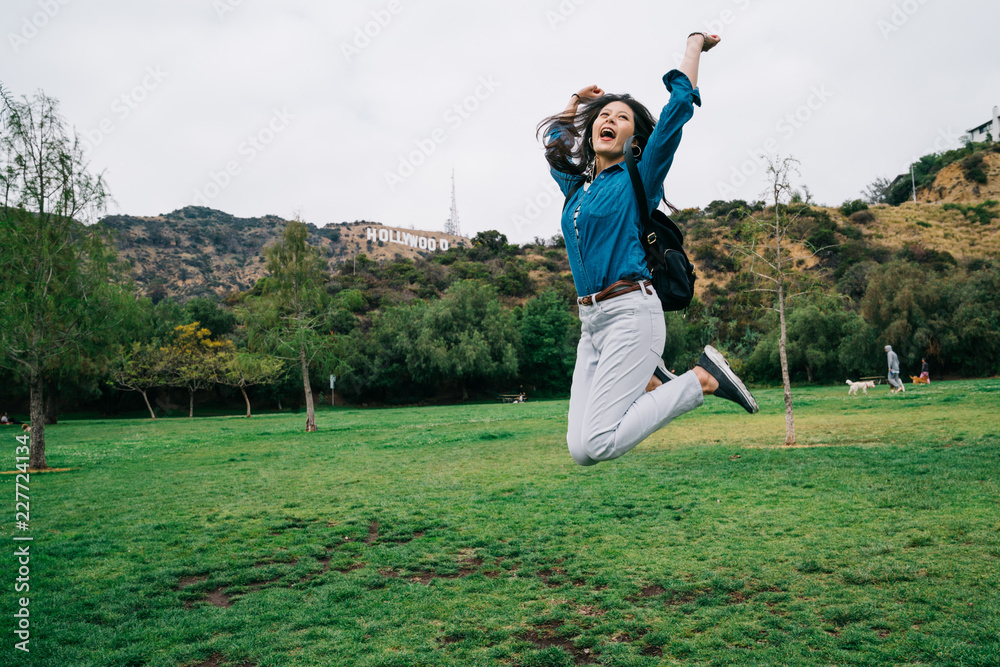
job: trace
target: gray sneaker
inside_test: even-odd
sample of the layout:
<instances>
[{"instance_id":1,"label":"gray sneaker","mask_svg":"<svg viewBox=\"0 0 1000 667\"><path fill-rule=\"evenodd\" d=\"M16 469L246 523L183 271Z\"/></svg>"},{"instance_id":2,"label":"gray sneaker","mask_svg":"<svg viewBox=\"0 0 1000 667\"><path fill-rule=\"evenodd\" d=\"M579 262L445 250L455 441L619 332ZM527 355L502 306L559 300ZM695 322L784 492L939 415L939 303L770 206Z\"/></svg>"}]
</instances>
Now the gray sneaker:
<instances>
[{"instance_id":1,"label":"gray sneaker","mask_svg":"<svg viewBox=\"0 0 1000 667\"><path fill-rule=\"evenodd\" d=\"M754 398L744 384L732 370L720 352L711 346L706 346L697 364L703 368L719 382L719 386L714 393L715 396L735 402L751 414L758 412L759 408Z\"/></svg>"}]
</instances>

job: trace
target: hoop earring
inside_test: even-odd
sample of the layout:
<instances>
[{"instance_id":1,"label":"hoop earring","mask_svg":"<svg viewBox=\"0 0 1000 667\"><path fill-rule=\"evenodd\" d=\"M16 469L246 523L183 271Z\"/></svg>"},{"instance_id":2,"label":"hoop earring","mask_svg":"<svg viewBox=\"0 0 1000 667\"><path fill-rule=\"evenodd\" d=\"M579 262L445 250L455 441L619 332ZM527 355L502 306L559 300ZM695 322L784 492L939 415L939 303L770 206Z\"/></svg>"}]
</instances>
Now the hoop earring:
<instances>
[{"instance_id":1,"label":"hoop earring","mask_svg":"<svg viewBox=\"0 0 1000 667\"><path fill-rule=\"evenodd\" d=\"M642 147L635 143L632 147L633 156L636 160L640 159L642 152Z\"/></svg>"}]
</instances>

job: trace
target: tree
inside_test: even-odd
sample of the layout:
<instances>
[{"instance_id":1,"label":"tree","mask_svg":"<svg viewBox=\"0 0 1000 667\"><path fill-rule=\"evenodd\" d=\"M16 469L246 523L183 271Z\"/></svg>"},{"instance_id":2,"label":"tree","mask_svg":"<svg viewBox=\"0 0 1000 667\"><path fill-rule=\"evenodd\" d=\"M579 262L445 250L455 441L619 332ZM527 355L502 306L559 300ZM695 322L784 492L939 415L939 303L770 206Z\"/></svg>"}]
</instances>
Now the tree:
<instances>
[{"instance_id":1,"label":"tree","mask_svg":"<svg viewBox=\"0 0 1000 667\"><path fill-rule=\"evenodd\" d=\"M868 328L859 314L844 308L841 298L822 296L792 310L787 317L787 341L786 346L790 377L803 373L807 381L839 381L871 373L873 369L870 362L872 348L861 345L860 349L854 349L862 342L859 336L867 333ZM776 326L758 342L747 362L748 368L756 379L780 377L780 363L777 340L779 332Z\"/></svg>"},{"instance_id":2,"label":"tree","mask_svg":"<svg viewBox=\"0 0 1000 667\"><path fill-rule=\"evenodd\" d=\"M784 393L786 424L786 445L794 445L796 441L787 349L786 302L799 294L789 292L801 281L801 277L795 270L796 261L816 254L825 248L815 248L812 253L797 251L797 245L790 237L791 228L797 221L797 215L789 215L786 206L788 201L794 199L790 179L790 173L797 173L798 161L791 157L781 158L770 158L767 170L769 182L769 196L772 209L769 215L745 218L739 236L746 241L742 244L733 246L734 250L743 257L752 276L760 287L754 290L770 293L774 298L774 310L778 313L779 325L778 346Z\"/></svg>"},{"instance_id":3,"label":"tree","mask_svg":"<svg viewBox=\"0 0 1000 667\"><path fill-rule=\"evenodd\" d=\"M388 308L373 316L371 328L359 341L350 361L351 369L346 378L345 389L358 397L375 396L384 401L399 402L424 398L442 390L460 390L465 401L473 387L481 391L512 380L517 375L519 332L511 312L500 305L495 287L472 280L455 282L440 300L432 302L415 301L408 305Z\"/></svg>"},{"instance_id":4,"label":"tree","mask_svg":"<svg viewBox=\"0 0 1000 667\"><path fill-rule=\"evenodd\" d=\"M122 350L117 359L109 368L110 383L123 390L140 392L150 413L151 419L155 419L155 413L148 398L149 389L166 384L165 356L159 347L135 341L129 348Z\"/></svg>"},{"instance_id":5,"label":"tree","mask_svg":"<svg viewBox=\"0 0 1000 667\"><path fill-rule=\"evenodd\" d=\"M516 246L509 246L507 236L495 230L485 230L487 231L478 232L474 238L470 241L474 252L469 256L478 261L506 255L516 251Z\"/></svg>"},{"instance_id":6,"label":"tree","mask_svg":"<svg viewBox=\"0 0 1000 667\"><path fill-rule=\"evenodd\" d=\"M78 140L69 136L55 100L39 92L32 98L14 99L0 87L0 195L3 199L0 215L0 279L0 335L4 361L29 388L31 424L30 467L45 469L44 390L46 375L59 368L60 362L83 350L91 340L119 327L112 325L124 294L117 288L114 256L100 236L77 221L91 219L104 209L109 197L103 175L91 175Z\"/></svg>"},{"instance_id":7,"label":"tree","mask_svg":"<svg viewBox=\"0 0 1000 667\"><path fill-rule=\"evenodd\" d=\"M277 380L285 370L285 364L283 360L269 355L241 351L227 354L223 357L220 383L239 388L245 400L247 409L246 417L251 418L251 405L246 391L247 387L263 384L269 384Z\"/></svg>"},{"instance_id":8,"label":"tree","mask_svg":"<svg viewBox=\"0 0 1000 667\"><path fill-rule=\"evenodd\" d=\"M566 301L553 290L548 290L525 304L520 317L521 356L520 373L525 381L547 391L565 391L569 389L576 358L576 347L580 332L576 319L566 305Z\"/></svg>"},{"instance_id":9,"label":"tree","mask_svg":"<svg viewBox=\"0 0 1000 667\"><path fill-rule=\"evenodd\" d=\"M215 336L222 337L227 336L233 332L236 324L236 319L232 312L221 307L217 301L201 297L189 299L184 305L184 311L188 321L197 321L204 327L208 328Z\"/></svg>"},{"instance_id":10,"label":"tree","mask_svg":"<svg viewBox=\"0 0 1000 667\"><path fill-rule=\"evenodd\" d=\"M952 320L952 312L958 304L958 295L947 278L914 263L897 260L873 269L870 274L867 291L861 301L860 310L866 321L880 333L879 349L886 344L892 345L898 356L903 369L917 367L922 356L939 356L946 341L954 340L954 331L963 324Z\"/></svg>"},{"instance_id":11,"label":"tree","mask_svg":"<svg viewBox=\"0 0 1000 667\"><path fill-rule=\"evenodd\" d=\"M882 176L878 176L861 192L863 200L870 204L886 203L890 188L894 182L890 179Z\"/></svg>"},{"instance_id":12,"label":"tree","mask_svg":"<svg viewBox=\"0 0 1000 667\"><path fill-rule=\"evenodd\" d=\"M415 381L429 385L454 384L461 388L463 400L468 400L470 386L474 384L494 383L510 379L516 375L518 366L517 353L518 333L510 313L501 307L494 287L470 280L453 283L442 299L429 305L407 353L407 364Z\"/></svg>"},{"instance_id":13,"label":"tree","mask_svg":"<svg viewBox=\"0 0 1000 667\"><path fill-rule=\"evenodd\" d=\"M225 354L232 352L233 344L228 340L213 340L209 329L200 326L199 321L190 324L177 326L174 331L174 339L170 345L160 349L162 354L165 383L171 386L187 388L189 395L189 417L193 417L194 395L197 390L206 388L217 382L222 374L223 360Z\"/></svg>"},{"instance_id":14,"label":"tree","mask_svg":"<svg viewBox=\"0 0 1000 667\"><path fill-rule=\"evenodd\" d=\"M310 367L318 355L331 352L335 341L326 328L330 300L325 289L327 280L326 263L316 248L308 243L308 228L301 220L292 220L287 223L281 239L265 249L269 276L259 282L260 296L246 299L239 315L247 326L249 348L253 351L267 351L282 358L299 363L301 370L307 411L306 432L316 431L315 410L310 380Z\"/></svg>"}]
</instances>

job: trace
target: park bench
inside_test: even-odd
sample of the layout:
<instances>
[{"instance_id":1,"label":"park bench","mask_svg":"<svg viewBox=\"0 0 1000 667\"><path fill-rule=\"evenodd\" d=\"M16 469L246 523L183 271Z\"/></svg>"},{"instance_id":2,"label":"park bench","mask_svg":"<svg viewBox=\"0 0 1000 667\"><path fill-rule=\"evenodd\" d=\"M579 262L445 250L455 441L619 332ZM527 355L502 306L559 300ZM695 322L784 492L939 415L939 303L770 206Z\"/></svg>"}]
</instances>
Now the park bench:
<instances>
[{"instance_id":1,"label":"park bench","mask_svg":"<svg viewBox=\"0 0 1000 667\"><path fill-rule=\"evenodd\" d=\"M513 403L519 401L520 395L518 394L502 394L498 396L498 400L504 403Z\"/></svg>"}]
</instances>

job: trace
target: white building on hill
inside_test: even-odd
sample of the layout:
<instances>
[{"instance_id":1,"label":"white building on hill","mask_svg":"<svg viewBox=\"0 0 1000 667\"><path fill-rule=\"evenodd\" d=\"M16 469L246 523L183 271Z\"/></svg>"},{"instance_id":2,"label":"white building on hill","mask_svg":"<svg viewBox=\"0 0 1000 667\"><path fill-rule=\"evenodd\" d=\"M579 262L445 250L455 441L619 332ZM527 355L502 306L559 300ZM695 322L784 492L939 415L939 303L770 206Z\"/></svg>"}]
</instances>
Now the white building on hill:
<instances>
[{"instance_id":1,"label":"white building on hill","mask_svg":"<svg viewBox=\"0 0 1000 667\"><path fill-rule=\"evenodd\" d=\"M1000 140L1000 107L994 106L992 110L992 116L990 120L974 128L968 130L966 134L962 137L963 141L983 142L989 139L995 142Z\"/></svg>"}]
</instances>

